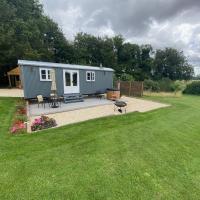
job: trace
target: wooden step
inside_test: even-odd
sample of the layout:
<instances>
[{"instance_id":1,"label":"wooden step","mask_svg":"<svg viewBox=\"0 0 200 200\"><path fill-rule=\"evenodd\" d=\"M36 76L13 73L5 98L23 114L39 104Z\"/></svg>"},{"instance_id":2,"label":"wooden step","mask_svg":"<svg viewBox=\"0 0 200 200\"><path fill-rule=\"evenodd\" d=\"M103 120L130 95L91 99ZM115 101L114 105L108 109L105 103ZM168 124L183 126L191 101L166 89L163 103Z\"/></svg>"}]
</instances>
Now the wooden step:
<instances>
[{"instance_id":1,"label":"wooden step","mask_svg":"<svg viewBox=\"0 0 200 200\"><path fill-rule=\"evenodd\" d=\"M84 101L83 98L82 94L78 93L74 93L70 94L66 94L62 95L64 96L64 103L70 103L79 102L83 102Z\"/></svg>"}]
</instances>

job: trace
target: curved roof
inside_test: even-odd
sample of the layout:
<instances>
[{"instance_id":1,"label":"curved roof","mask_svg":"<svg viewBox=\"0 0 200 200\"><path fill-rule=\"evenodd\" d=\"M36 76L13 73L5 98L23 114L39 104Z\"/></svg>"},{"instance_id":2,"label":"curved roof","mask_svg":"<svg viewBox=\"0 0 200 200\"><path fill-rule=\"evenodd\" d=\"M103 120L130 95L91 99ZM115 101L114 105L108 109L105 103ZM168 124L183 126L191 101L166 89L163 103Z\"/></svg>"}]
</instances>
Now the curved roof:
<instances>
[{"instance_id":1,"label":"curved roof","mask_svg":"<svg viewBox=\"0 0 200 200\"><path fill-rule=\"evenodd\" d=\"M79 69L93 70L106 71L115 71L111 68L98 67L90 66L79 65L69 64L56 63L46 62L34 61L22 60L18 60L18 65L27 66L32 66L45 67L62 68Z\"/></svg>"}]
</instances>

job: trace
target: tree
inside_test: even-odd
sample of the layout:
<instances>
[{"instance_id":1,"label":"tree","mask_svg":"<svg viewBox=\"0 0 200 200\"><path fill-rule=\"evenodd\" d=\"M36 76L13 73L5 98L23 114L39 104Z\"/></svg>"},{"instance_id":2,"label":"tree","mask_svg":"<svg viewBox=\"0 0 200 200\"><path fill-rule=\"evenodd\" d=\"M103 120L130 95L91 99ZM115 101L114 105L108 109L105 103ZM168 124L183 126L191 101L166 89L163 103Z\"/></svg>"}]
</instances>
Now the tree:
<instances>
[{"instance_id":1,"label":"tree","mask_svg":"<svg viewBox=\"0 0 200 200\"><path fill-rule=\"evenodd\" d=\"M74 45L74 49L76 53L75 62L75 63L82 64L91 65L95 65L100 66L101 62L102 64L101 47L102 40L100 37L96 37L89 34L83 33L79 33L75 36Z\"/></svg>"},{"instance_id":2,"label":"tree","mask_svg":"<svg viewBox=\"0 0 200 200\"><path fill-rule=\"evenodd\" d=\"M153 58L151 56L152 52L153 54L153 50L152 46L147 44L148 45L142 45L140 48L141 53L140 64L141 71L138 78L139 80L143 80L151 77L152 73L153 63Z\"/></svg>"},{"instance_id":3,"label":"tree","mask_svg":"<svg viewBox=\"0 0 200 200\"><path fill-rule=\"evenodd\" d=\"M75 62L79 64L94 65L99 66L101 65L114 68L115 69L117 65L117 54L114 46L114 42L113 38L106 37L100 38L102 37L96 37L89 34L83 33L79 33L75 36L74 45L74 49L76 53Z\"/></svg>"},{"instance_id":4,"label":"tree","mask_svg":"<svg viewBox=\"0 0 200 200\"><path fill-rule=\"evenodd\" d=\"M66 39L62 32L58 27L58 25L49 18L43 14L43 9L38 0L1 0L0 9L0 73L0 80L2 80L3 74L11 69L11 68L16 66L18 59L27 59L47 61L64 62L73 62L73 47Z\"/></svg>"},{"instance_id":5,"label":"tree","mask_svg":"<svg viewBox=\"0 0 200 200\"><path fill-rule=\"evenodd\" d=\"M155 55L154 66L155 66L154 71L154 78L156 79L160 79L163 77L167 77L171 79L172 80L188 80L192 77L194 72L192 66L188 64L187 60L183 53L183 52L177 50L172 48L167 48L163 50L157 50Z\"/></svg>"},{"instance_id":6,"label":"tree","mask_svg":"<svg viewBox=\"0 0 200 200\"><path fill-rule=\"evenodd\" d=\"M102 62L103 66L105 66L113 68L115 71L116 69L116 73L118 72L117 57L117 52L114 46L114 43L113 38L105 37L103 38L102 39L101 52Z\"/></svg>"},{"instance_id":7,"label":"tree","mask_svg":"<svg viewBox=\"0 0 200 200\"><path fill-rule=\"evenodd\" d=\"M137 78L137 74L140 64L140 47L138 45L129 43L124 43L121 51L119 55L119 59L118 60L119 66L121 66L121 72L119 73L124 73L132 75L133 77L136 76Z\"/></svg>"},{"instance_id":8,"label":"tree","mask_svg":"<svg viewBox=\"0 0 200 200\"><path fill-rule=\"evenodd\" d=\"M121 65L122 72L129 74L133 76L135 80L145 80L143 79L148 78L151 76L151 72L152 68L153 58L151 58L151 55L152 49L151 45L144 45L140 46L136 44L128 43L124 43L121 51L118 58L119 62L120 67Z\"/></svg>"}]
</instances>

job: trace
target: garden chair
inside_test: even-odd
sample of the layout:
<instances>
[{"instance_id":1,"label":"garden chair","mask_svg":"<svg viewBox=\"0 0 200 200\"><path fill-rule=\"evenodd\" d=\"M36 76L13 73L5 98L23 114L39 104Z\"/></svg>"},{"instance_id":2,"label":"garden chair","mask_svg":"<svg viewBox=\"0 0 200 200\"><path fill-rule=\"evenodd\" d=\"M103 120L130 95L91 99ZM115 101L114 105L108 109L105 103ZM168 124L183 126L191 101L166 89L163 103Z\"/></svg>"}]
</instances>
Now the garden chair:
<instances>
[{"instance_id":1,"label":"garden chair","mask_svg":"<svg viewBox=\"0 0 200 200\"><path fill-rule=\"evenodd\" d=\"M40 103L45 109L45 103L44 99L42 95L37 95L38 107L39 108Z\"/></svg>"}]
</instances>

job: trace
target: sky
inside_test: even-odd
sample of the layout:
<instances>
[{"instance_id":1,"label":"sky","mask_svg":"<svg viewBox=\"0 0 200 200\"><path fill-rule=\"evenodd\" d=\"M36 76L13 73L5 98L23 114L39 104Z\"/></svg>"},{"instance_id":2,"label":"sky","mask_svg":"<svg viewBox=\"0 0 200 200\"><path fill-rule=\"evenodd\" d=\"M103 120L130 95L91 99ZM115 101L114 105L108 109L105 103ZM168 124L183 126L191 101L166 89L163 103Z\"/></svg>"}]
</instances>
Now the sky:
<instances>
[{"instance_id":1,"label":"sky","mask_svg":"<svg viewBox=\"0 0 200 200\"><path fill-rule=\"evenodd\" d=\"M191 63L196 66L195 71L200 74L200 0L40 0L43 5L45 14L51 17L56 22L57 22L64 33L67 39L73 40L73 39L77 32L84 32L99 36L112 36L120 34L129 42L140 44L151 44L155 49L160 48L171 47L183 50L189 61Z\"/></svg>"}]
</instances>

